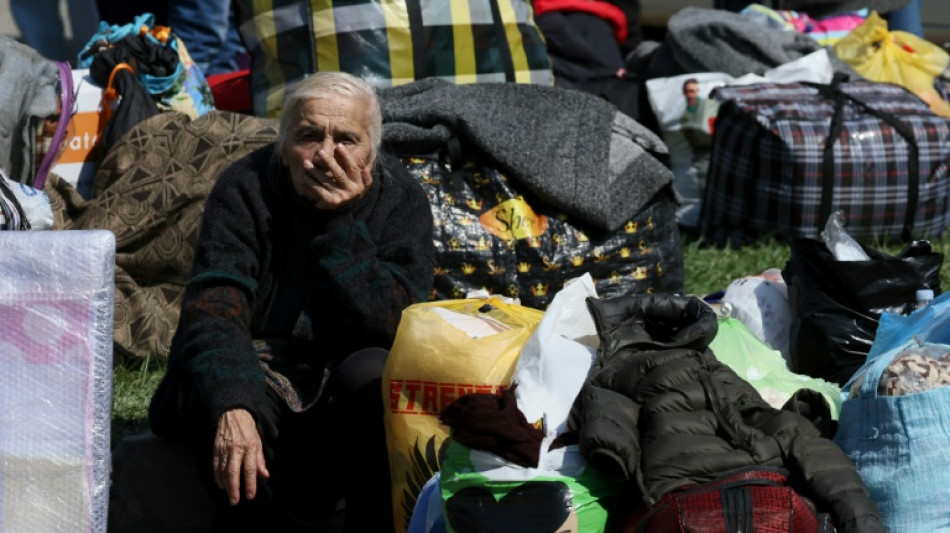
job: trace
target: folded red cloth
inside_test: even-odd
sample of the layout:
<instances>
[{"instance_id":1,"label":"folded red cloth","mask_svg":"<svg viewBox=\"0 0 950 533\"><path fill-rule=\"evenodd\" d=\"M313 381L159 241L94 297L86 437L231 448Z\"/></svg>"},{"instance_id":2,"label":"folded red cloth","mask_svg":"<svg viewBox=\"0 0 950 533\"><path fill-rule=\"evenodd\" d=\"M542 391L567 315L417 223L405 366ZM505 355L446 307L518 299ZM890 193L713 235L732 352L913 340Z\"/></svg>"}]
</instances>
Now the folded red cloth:
<instances>
[{"instance_id":1,"label":"folded red cloth","mask_svg":"<svg viewBox=\"0 0 950 533\"><path fill-rule=\"evenodd\" d=\"M211 90L216 109L253 115L250 81L250 69L246 69L238 71L211 75L206 78Z\"/></svg>"},{"instance_id":2,"label":"folded red cloth","mask_svg":"<svg viewBox=\"0 0 950 533\"><path fill-rule=\"evenodd\" d=\"M551 11L571 11L588 13L599 17L607 21L611 26L618 43L623 43L627 38L628 32L627 17L623 10L616 6L607 2L598 0L534 0L533 6L536 17Z\"/></svg>"},{"instance_id":3,"label":"folded red cloth","mask_svg":"<svg viewBox=\"0 0 950 533\"><path fill-rule=\"evenodd\" d=\"M452 438L469 448L491 452L511 462L525 467L534 468L538 466L541 445L544 435L542 431L529 424L519 409L514 394L516 385L498 394L472 393L460 397L444 409L440 416L441 421L452 428Z\"/></svg>"}]
</instances>

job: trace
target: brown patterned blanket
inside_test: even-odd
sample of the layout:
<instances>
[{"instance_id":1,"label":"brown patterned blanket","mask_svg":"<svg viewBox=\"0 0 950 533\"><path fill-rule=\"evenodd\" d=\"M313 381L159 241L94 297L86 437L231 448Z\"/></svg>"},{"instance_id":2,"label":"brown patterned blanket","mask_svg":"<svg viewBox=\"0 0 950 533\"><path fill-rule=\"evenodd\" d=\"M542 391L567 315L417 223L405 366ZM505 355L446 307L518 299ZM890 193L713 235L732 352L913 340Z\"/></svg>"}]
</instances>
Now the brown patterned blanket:
<instances>
[{"instance_id":1,"label":"brown patterned blanket","mask_svg":"<svg viewBox=\"0 0 950 533\"><path fill-rule=\"evenodd\" d=\"M116 235L115 340L116 354L123 357L166 358L177 323L184 285L190 273L204 203L216 178L225 167L246 154L275 140L277 136L277 120L216 111L194 120L183 114L167 112L141 122L121 138L104 159L98 170L91 199L84 200L69 183L53 174L44 187L51 200L54 216L54 230L109 229Z\"/></svg>"}]
</instances>

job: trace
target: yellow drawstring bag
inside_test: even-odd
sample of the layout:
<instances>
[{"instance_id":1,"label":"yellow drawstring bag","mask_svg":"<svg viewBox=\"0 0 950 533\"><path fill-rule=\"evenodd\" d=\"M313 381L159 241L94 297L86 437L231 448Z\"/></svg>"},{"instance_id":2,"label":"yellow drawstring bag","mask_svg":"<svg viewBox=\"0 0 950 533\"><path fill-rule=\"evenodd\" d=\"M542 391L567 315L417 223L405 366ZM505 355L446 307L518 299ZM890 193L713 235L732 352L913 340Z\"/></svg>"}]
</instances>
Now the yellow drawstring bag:
<instances>
[{"instance_id":1,"label":"yellow drawstring bag","mask_svg":"<svg viewBox=\"0 0 950 533\"><path fill-rule=\"evenodd\" d=\"M950 104L935 90L935 79L944 72L950 62L950 55L938 46L907 32L901 31L888 31L887 23L873 11L865 22L835 44L834 49L839 58L850 65L862 76L871 81L892 83L905 87L925 101L936 114L950 117Z\"/></svg>"}]
</instances>

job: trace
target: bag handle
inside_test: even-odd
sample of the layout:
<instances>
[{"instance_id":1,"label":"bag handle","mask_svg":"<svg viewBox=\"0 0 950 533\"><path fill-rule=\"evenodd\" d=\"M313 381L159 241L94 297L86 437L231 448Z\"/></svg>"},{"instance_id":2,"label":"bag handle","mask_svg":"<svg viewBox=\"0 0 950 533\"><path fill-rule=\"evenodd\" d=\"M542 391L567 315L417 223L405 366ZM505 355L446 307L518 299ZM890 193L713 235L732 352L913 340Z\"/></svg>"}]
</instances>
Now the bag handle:
<instances>
[{"instance_id":1,"label":"bag handle","mask_svg":"<svg viewBox=\"0 0 950 533\"><path fill-rule=\"evenodd\" d=\"M688 486L668 493L652 506L650 510L636 523L635 533L648 533L647 529L654 518L672 502L682 498L713 492L718 493L725 499L725 493L738 488L757 486L762 487L785 487L790 491L795 492L788 484L788 473L785 469L773 467L756 465L737 469L726 473L717 478L704 483ZM782 479L773 479L766 477L766 473L778 474ZM762 477L748 477L757 474Z\"/></svg>"},{"instance_id":2,"label":"bag handle","mask_svg":"<svg viewBox=\"0 0 950 533\"><path fill-rule=\"evenodd\" d=\"M118 72L125 70L135 74L134 68L129 63L119 63L111 70L108 80L107 86L103 89L100 104L100 111L99 130L97 133L98 138L102 139L103 133L113 114L112 104L121 96L115 88L115 78Z\"/></svg>"},{"instance_id":3,"label":"bag handle","mask_svg":"<svg viewBox=\"0 0 950 533\"><path fill-rule=\"evenodd\" d=\"M504 22L498 3L499 0L489 0L493 22L493 26L496 38L498 42L499 52L505 74L506 81L510 83L515 82L515 71L510 44L508 40Z\"/></svg>"},{"instance_id":4,"label":"bag handle","mask_svg":"<svg viewBox=\"0 0 950 533\"><path fill-rule=\"evenodd\" d=\"M69 123L72 117L75 98L73 92L72 70L67 62L56 62L59 71L61 88L60 113L55 131L48 149L44 156L32 185L36 189L43 190L48 173L57 157Z\"/></svg>"},{"instance_id":5,"label":"bag handle","mask_svg":"<svg viewBox=\"0 0 950 533\"><path fill-rule=\"evenodd\" d=\"M834 180L834 146L839 138L843 125L843 112L845 103L852 102L868 113L891 126L908 144L909 155L908 160L908 199L901 236L905 242L911 240L919 198L919 148L913 130L895 116L872 107L863 101L841 89L841 83L847 80L847 76L836 72L831 85L818 87L831 94L834 100L834 112L829 134L826 140L823 154L822 195L819 213L819 228L831 215L833 206Z\"/></svg>"},{"instance_id":6,"label":"bag handle","mask_svg":"<svg viewBox=\"0 0 950 533\"><path fill-rule=\"evenodd\" d=\"M425 29L422 15L421 0L408 0L405 2L411 41L413 61L413 77L417 80L427 77L427 57L426 52Z\"/></svg>"}]
</instances>

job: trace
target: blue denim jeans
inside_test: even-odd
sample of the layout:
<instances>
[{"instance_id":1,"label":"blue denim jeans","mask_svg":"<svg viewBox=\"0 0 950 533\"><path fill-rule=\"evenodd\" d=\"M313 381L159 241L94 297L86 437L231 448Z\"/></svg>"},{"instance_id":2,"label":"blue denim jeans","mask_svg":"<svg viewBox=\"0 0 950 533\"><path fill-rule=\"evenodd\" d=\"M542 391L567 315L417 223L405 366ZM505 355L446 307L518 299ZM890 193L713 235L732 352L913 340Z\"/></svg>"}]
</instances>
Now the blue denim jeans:
<instances>
[{"instance_id":1,"label":"blue denim jeans","mask_svg":"<svg viewBox=\"0 0 950 533\"><path fill-rule=\"evenodd\" d=\"M923 38L923 29L921 17L921 0L910 0L904 7L888 13L886 15L889 30L902 30L916 35Z\"/></svg>"},{"instance_id":2,"label":"blue denim jeans","mask_svg":"<svg viewBox=\"0 0 950 533\"><path fill-rule=\"evenodd\" d=\"M93 0L67 0L67 9L72 37L72 42L66 42L64 24L60 14L60 0L10 0L10 8L20 33L22 41L48 59L59 61L69 61L74 64L80 50L98 29L99 23L98 8Z\"/></svg>"},{"instance_id":3,"label":"blue denim jeans","mask_svg":"<svg viewBox=\"0 0 950 533\"><path fill-rule=\"evenodd\" d=\"M220 73L238 71L238 58L246 51L237 30L236 14L230 0L170 0L167 5L167 14L168 24L184 43L189 54L205 76Z\"/></svg>"}]
</instances>

